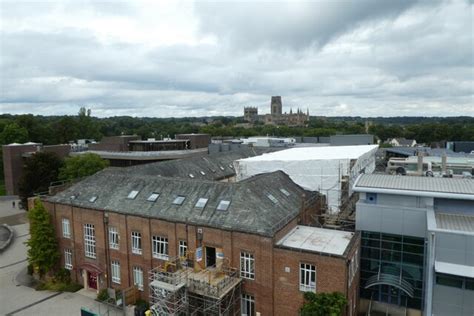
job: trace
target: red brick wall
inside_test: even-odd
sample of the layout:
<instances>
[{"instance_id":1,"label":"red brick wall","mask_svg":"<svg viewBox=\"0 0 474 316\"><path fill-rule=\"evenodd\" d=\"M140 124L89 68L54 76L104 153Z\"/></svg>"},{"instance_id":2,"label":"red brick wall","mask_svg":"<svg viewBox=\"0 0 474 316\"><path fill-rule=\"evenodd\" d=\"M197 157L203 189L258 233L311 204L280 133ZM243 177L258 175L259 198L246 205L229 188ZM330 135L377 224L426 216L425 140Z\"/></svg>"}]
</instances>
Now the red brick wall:
<instances>
[{"instance_id":1,"label":"red brick wall","mask_svg":"<svg viewBox=\"0 0 474 316\"><path fill-rule=\"evenodd\" d=\"M347 273L346 260L342 258L319 255L312 253L299 252L285 249L281 249L275 248L274 255L273 266L275 270L274 279L275 284L274 289L274 306L276 315L297 315L299 310L303 303L303 292L299 291L300 263L306 263L316 265L316 292L332 292L337 291L345 294L347 289ZM289 268L289 272L285 272L285 267Z\"/></svg>"},{"instance_id":2,"label":"red brick wall","mask_svg":"<svg viewBox=\"0 0 474 316\"><path fill-rule=\"evenodd\" d=\"M243 279L242 292L255 296L255 310L263 315L295 315L303 302L303 297L299 289L299 262L314 263L317 268L317 291L339 291L346 294L347 265L345 259L329 257L274 248L274 239L256 235L201 226L197 226L108 212L108 225L117 227L119 234L119 250L109 249L107 231L104 224L104 212L44 202L45 207L51 211L60 243L62 257L61 263L64 267L64 247L73 250L73 278L82 285L83 279L78 268L87 261L96 264L103 270L101 287L126 288L133 285L133 266L142 267L144 274L144 291L141 298L148 299L148 272L162 263L160 259L152 258L152 235L168 237L170 258L178 255L179 240L187 240L188 252L194 252L198 246L222 248L226 264L240 271L240 251L252 253L255 260L255 280ZM83 228L86 223L95 225L97 259L85 258ZM121 285L107 282L110 270L110 261L105 259L107 250L110 260L119 260L121 269ZM131 253L131 231L140 231L142 240L142 255ZM72 237L68 239L62 237L61 222L64 217L70 219ZM281 230L281 235L296 226L297 218ZM197 238L197 229L202 229L202 243ZM285 267L290 267L290 273L285 272ZM201 266L205 265L205 254Z\"/></svg>"}]
</instances>

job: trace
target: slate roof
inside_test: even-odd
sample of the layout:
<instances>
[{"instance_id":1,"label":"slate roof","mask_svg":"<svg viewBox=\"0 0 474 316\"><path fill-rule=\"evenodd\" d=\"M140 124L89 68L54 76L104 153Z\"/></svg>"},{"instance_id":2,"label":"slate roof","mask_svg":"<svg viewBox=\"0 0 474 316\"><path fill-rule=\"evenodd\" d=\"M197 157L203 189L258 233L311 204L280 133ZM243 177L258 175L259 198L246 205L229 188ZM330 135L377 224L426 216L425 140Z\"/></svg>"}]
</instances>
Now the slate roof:
<instances>
[{"instance_id":1,"label":"slate roof","mask_svg":"<svg viewBox=\"0 0 474 316\"><path fill-rule=\"evenodd\" d=\"M294 183L287 175L280 171L256 176L240 182L233 183L210 181L199 179L187 179L171 178L149 175L141 175L119 172L115 169L109 168L85 179L54 196L46 197L47 201L86 208L129 214L197 225L208 226L222 229L252 233L271 237L284 225L299 214L304 192L308 197L313 193L306 191ZM227 200L231 203L227 211L216 210L220 200ZM196 203L200 198L208 198L207 203L203 209L195 207ZM178 196L184 196L185 200L182 205L174 205L173 200ZM153 192L160 193L158 199L154 202L146 201ZM126 198L133 189L139 191L138 195L133 199ZM98 196L94 203L90 201L93 196ZM270 193L276 200L276 204L268 195ZM286 190L286 194L281 189Z\"/></svg>"},{"instance_id":2,"label":"slate roof","mask_svg":"<svg viewBox=\"0 0 474 316\"><path fill-rule=\"evenodd\" d=\"M206 155L177 160L166 161L134 166L125 168L125 171L140 175L158 175L166 177L172 177L197 179L218 180L230 177L235 176L235 172L233 162L239 159L257 156L264 153L276 151L282 149L270 148L259 148L243 147L227 152L222 152Z\"/></svg>"},{"instance_id":3,"label":"slate roof","mask_svg":"<svg viewBox=\"0 0 474 316\"><path fill-rule=\"evenodd\" d=\"M407 156L416 156L418 152L423 152L431 156L440 156L445 155L449 157L469 157L469 154L461 153L457 153L449 149L441 148L419 147L393 147L391 148L385 148L384 151L392 153Z\"/></svg>"},{"instance_id":4,"label":"slate roof","mask_svg":"<svg viewBox=\"0 0 474 316\"><path fill-rule=\"evenodd\" d=\"M463 198L474 199L474 179L447 178L410 176L400 176L380 174L363 174L358 179L354 185L354 190L358 192L369 192L374 191L371 189L384 189L411 192L426 193L436 196L438 194L447 194L454 198L456 197Z\"/></svg>"}]
</instances>

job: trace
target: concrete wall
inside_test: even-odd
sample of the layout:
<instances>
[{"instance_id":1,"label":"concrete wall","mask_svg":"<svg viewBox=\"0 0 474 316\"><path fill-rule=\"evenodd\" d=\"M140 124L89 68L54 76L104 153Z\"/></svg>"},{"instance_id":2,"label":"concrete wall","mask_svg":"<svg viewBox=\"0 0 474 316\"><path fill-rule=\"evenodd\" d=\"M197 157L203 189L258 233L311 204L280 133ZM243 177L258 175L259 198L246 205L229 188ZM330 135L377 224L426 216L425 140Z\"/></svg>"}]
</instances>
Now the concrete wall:
<instances>
[{"instance_id":1,"label":"concrete wall","mask_svg":"<svg viewBox=\"0 0 474 316\"><path fill-rule=\"evenodd\" d=\"M336 135L330 136L330 142L331 146L338 146L359 145L370 145L374 144L374 139L373 135L367 134L359 134L355 135Z\"/></svg>"},{"instance_id":2,"label":"concrete wall","mask_svg":"<svg viewBox=\"0 0 474 316\"><path fill-rule=\"evenodd\" d=\"M474 266L474 235L448 233L440 232L436 232L435 253L436 261L438 261L457 264L470 266Z\"/></svg>"},{"instance_id":3,"label":"concrete wall","mask_svg":"<svg viewBox=\"0 0 474 316\"><path fill-rule=\"evenodd\" d=\"M357 210L356 215L356 229L361 230L379 232L383 232L392 234L413 236L425 238L427 229L426 224L426 209L409 207L403 205L411 202L400 199L398 203L390 204L379 204L379 197L382 194L377 194L377 204L372 204L366 203L362 196L356 206Z\"/></svg>"},{"instance_id":4,"label":"concrete wall","mask_svg":"<svg viewBox=\"0 0 474 316\"><path fill-rule=\"evenodd\" d=\"M474 315L474 291L470 290L464 290L452 287L449 287L435 284L433 290L433 309L432 314L435 315L470 316Z\"/></svg>"}]
</instances>

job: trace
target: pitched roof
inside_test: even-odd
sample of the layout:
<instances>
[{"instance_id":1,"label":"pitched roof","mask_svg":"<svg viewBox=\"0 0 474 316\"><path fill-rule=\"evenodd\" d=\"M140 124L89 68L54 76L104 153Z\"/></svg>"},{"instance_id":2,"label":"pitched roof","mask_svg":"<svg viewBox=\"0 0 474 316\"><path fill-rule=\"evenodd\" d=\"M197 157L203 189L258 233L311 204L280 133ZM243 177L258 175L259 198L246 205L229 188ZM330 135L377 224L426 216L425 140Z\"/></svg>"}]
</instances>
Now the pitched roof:
<instances>
[{"instance_id":1,"label":"pitched roof","mask_svg":"<svg viewBox=\"0 0 474 316\"><path fill-rule=\"evenodd\" d=\"M233 162L238 159L257 156L263 153L275 151L282 149L268 148L259 148L244 147L227 152L223 152L177 160L173 160L129 167L123 170L141 175L158 175L168 177L189 178L213 180L218 180L230 177L235 176L235 172Z\"/></svg>"},{"instance_id":2,"label":"pitched roof","mask_svg":"<svg viewBox=\"0 0 474 316\"><path fill-rule=\"evenodd\" d=\"M137 175L121 172L116 172L117 169L107 169L93 175L57 194L45 199L51 202L88 208L161 219L173 222L180 222L213 227L222 229L246 232L267 236L273 236L281 227L299 214L304 192L308 196L313 193L307 192L291 181L287 175L280 171L256 176L237 183L228 183L203 180L170 178L150 175ZM220 211L216 208L222 200L231 201L227 211ZM204 208L197 208L196 204L200 198L208 199ZM185 197L182 205L176 205L172 203L179 196ZM158 193L159 197L153 202L147 200L154 193ZM133 199L127 198L132 191L139 191ZM96 200L92 202L94 195Z\"/></svg>"},{"instance_id":3,"label":"pitched roof","mask_svg":"<svg viewBox=\"0 0 474 316\"><path fill-rule=\"evenodd\" d=\"M379 174L364 174L359 177L354 185L354 190L358 192L382 192L395 194L418 195L423 195L427 196L466 199L474 200L474 180L470 179L428 177L408 176L402 176Z\"/></svg>"}]
</instances>

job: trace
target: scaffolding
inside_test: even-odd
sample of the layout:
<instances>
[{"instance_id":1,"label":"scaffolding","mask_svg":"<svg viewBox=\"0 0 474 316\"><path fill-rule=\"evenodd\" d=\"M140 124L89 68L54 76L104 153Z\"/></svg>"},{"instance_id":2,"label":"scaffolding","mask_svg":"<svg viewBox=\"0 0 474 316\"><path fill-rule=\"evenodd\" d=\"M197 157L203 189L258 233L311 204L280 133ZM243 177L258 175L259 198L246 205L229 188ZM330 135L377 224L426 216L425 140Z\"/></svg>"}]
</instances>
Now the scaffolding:
<instances>
[{"instance_id":1,"label":"scaffolding","mask_svg":"<svg viewBox=\"0 0 474 316\"><path fill-rule=\"evenodd\" d=\"M193 266L193 261L185 258L181 258L177 257L169 260L149 272L150 300L150 304L153 315L167 315L171 316L178 315L216 315L229 316L240 315L241 280L236 269L227 267L224 265L218 268L214 266L202 270Z\"/></svg>"}]
</instances>

